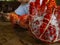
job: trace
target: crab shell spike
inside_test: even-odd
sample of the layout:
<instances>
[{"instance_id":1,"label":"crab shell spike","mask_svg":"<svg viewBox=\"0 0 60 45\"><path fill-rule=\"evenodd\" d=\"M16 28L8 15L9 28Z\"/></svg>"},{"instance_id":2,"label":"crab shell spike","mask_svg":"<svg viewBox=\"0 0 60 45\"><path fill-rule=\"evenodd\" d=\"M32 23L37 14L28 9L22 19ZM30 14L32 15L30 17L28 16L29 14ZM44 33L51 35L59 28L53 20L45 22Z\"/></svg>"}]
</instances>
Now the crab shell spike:
<instances>
[{"instance_id":1,"label":"crab shell spike","mask_svg":"<svg viewBox=\"0 0 60 45\"><path fill-rule=\"evenodd\" d=\"M34 13L35 11L34 12L35 6L35 2L31 2L30 5L30 10L29 8L30 14L34 15L33 11Z\"/></svg>"},{"instance_id":2,"label":"crab shell spike","mask_svg":"<svg viewBox=\"0 0 60 45\"><path fill-rule=\"evenodd\" d=\"M47 4L48 4L50 0L43 0L41 6L41 12L44 13L45 8Z\"/></svg>"},{"instance_id":3,"label":"crab shell spike","mask_svg":"<svg viewBox=\"0 0 60 45\"><path fill-rule=\"evenodd\" d=\"M35 4L36 2L36 6L39 5L40 5L40 0L36 0Z\"/></svg>"}]
</instances>

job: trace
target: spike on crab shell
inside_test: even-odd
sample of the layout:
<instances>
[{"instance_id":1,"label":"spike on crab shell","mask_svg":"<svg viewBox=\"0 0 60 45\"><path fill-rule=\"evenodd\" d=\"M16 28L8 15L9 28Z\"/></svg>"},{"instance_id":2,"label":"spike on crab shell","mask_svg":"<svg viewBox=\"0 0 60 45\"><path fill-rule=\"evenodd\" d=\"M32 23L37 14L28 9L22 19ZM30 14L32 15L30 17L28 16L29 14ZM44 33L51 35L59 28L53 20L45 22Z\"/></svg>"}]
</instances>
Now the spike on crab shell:
<instances>
[{"instance_id":1,"label":"spike on crab shell","mask_svg":"<svg viewBox=\"0 0 60 45\"><path fill-rule=\"evenodd\" d=\"M51 16L51 14L46 14L44 17L48 20L50 20Z\"/></svg>"},{"instance_id":2,"label":"spike on crab shell","mask_svg":"<svg viewBox=\"0 0 60 45\"><path fill-rule=\"evenodd\" d=\"M35 15L36 11L35 13L35 2L31 2L30 5L29 11L31 15Z\"/></svg>"},{"instance_id":3,"label":"spike on crab shell","mask_svg":"<svg viewBox=\"0 0 60 45\"><path fill-rule=\"evenodd\" d=\"M35 6L35 2L31 2L30 5L31 6Z\"/></svg>"}]
</instances>

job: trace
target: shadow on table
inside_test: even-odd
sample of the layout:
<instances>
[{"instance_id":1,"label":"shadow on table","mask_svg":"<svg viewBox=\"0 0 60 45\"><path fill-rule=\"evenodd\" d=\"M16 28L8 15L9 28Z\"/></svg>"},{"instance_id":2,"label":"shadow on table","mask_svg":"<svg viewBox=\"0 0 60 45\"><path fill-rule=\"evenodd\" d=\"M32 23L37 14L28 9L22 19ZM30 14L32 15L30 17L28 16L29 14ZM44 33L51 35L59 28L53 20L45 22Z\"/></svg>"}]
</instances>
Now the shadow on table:
<instances>
[{"instance_id":1,"label":"shadow on table","mask_svg":"<svg viewBox=\"0 0 60 45\"><path fill-rule=\"evenodd\" d=\"M25 45L50 45L48 44L47 44L35 38L34 38L30 35L28 30L20 27L20 26L16 24L14 27L14 29L16 33L16 34L19 38L20 42L21 42Z\"/></svg>"}]
</instances>

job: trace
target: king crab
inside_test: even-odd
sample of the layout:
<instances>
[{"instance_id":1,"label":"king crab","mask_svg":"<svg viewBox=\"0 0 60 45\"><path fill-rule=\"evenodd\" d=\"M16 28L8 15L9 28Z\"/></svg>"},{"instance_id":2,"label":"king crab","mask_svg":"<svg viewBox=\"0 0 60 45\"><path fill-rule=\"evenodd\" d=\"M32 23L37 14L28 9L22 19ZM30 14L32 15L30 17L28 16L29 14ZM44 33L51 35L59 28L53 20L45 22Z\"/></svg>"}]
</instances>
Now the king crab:
<instances>
[{"instance_id":1,"label":"king crab","mask_svg":"<svg viewBox=\"0 0 60 45\"><path fill-rule=\"evenodd\" d=\"M55 2L55 0L43 0L42 4L40 6L40 0L35 0L35 1L30 3L30 8L29 12L30 12L29 16L25 15L21 16L18 18L18 15L16 18L20 20L20 23L22 27L26 26L25 27L30 29L30 31L32 34L33 35L38 39L46 42L52 43L58 41L60 41L60 35L59 37L60 33L60 15L59 17L60 11L60 7L57 6ZM13 22L13 21L12 20L12 22ZM27 23L26 24L26 22L27 22Z\"/></svg>"}]
</instances>

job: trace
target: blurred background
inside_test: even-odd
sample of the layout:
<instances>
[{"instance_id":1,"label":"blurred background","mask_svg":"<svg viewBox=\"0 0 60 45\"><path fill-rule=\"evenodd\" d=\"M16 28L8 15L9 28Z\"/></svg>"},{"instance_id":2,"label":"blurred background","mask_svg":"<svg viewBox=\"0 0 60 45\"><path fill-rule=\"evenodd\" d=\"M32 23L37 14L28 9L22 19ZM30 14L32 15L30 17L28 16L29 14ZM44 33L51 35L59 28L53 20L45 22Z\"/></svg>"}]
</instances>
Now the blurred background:
<instances>
[{"instance_id":1,"label":"blurred background","mask_svg":"<svg viewBox=\"0 0 60 45\"><path fill-rule=\"evenodd\" d=\"M0 0L0 12L4 12L5 13L13 11L21 4L17 1L15 0Z\"/></svg>"},{"instance_id":2,"label":"blurred background","mask_svg":"<svg viewBox=\"0 0 60 45\"><path fill-rule=\"evenodd\" d=\"M20 4L17 0L0 0L0 12L4 12L5 13L14 11ZM57 5L60 5L60 0L56 0Z\"/></svg>"},{"instance_id":3,"label":"blurred background","mask_svg":"<svg viewBox=\"0 0 60 45\"><path fill-rule=\"evenodd\" d=\"M0 20L5 21L7 21L6 16L8 17L7 13L13 12L20 4L21 3L16 0L0 0Z\"/></svg>"}]
</instances>

